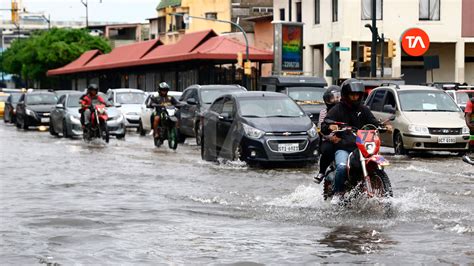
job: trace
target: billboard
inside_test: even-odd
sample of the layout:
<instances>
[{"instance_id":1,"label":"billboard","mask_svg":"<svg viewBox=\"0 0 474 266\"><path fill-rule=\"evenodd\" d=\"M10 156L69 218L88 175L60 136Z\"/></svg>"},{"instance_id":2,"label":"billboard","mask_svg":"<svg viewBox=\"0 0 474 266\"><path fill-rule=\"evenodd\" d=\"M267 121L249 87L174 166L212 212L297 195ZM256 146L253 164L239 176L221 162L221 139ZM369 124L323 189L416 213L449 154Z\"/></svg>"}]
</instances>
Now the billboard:
<instances>
[{"instance_id":1,"label":"billboard","mask_svg":"<svg viewBox=\"0 0 474 266\"><path fill-rule=\"evenodd\" d=\"M302 56L303 48L303 25L287 25L283 24L281 29L282 31L282 37L281 60L281 70L286 71L303 71L303 54Z\"/></svg>"}]
</instances>

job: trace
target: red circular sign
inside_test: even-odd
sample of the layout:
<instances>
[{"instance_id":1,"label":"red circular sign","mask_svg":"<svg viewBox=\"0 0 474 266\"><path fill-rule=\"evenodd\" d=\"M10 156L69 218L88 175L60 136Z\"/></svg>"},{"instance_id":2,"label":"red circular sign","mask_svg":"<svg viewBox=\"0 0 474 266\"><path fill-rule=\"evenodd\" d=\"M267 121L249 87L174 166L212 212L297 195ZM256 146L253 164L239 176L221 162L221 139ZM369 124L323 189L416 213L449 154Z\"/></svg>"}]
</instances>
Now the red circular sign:
<instances>
[{"instance_id":1,"label":"red circular sign","mask_svg":"<svg viewBox=\"0 0 474 266\"><path fill-rule=\"evenodd\" d=\"M430 45L430 41L428 36L426 32L421 29L417 28L412 28L404 32L401 42L403 50L410 56L421 56L428 50Z\"/></svg>"}]
</instances>

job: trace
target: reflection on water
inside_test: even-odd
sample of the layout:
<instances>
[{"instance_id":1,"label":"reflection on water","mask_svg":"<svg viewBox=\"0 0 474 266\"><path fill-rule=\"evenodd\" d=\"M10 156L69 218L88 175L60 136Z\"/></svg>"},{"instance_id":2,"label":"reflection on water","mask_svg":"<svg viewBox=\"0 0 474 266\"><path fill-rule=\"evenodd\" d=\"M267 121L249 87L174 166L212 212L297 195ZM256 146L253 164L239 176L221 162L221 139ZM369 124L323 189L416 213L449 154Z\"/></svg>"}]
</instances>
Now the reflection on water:
<instances>
[{"instance_id":1,"label":"reflection on water","mask_svg":"<svg viewBox=\"0 0 474 266\"><path fill-rule=\"evenodd\" d=\"M325 246L332 248L332 250L327 251L328 254L347 253L355 255L373 253L381 250L390 248L392 246L397 244L397 242L392 240L387 236L373 229L363 228L356 228L348 226L340 226L327 233L323 238L319 240L319 243Z\"/></svg>"}]
</instances>

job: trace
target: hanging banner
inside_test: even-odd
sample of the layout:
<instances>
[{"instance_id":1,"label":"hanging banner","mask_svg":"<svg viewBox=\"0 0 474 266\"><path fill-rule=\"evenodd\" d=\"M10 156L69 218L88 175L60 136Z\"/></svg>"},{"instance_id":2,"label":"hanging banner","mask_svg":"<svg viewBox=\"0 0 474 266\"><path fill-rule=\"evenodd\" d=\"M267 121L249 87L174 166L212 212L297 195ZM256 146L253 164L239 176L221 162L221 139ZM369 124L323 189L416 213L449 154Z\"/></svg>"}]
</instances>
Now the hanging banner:
<instances>
[{"instance_id":1,"label":"hanging banner","mask_svg":"<svg viewBox=\"0 0 474 266\"><path fill-rule=\"evenodd\" d=\"M288 25L282 24L282 54L281 70L286 71L303 71L303 25Z\"/></svg>"}]
</instances>

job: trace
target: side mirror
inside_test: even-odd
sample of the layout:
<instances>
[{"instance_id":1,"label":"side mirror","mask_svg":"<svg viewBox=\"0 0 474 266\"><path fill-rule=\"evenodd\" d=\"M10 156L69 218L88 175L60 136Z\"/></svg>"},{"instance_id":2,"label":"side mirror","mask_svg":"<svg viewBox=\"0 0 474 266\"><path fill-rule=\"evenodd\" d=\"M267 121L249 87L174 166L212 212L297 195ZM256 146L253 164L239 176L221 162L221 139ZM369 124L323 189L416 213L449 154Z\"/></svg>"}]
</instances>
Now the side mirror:
<instances>
[{"instance_id":1,"label":"side mirror","mask_svg":"<svg viewBox=\"0 0 474 266\"><path fill-rule=\"evenodd\" d=\"M395 115L391 115L388 119L389 121L393 121L397 118L396 117Z\"/></svg>"},{"instance_id":2,"label":"side mirror","mask_svg":"<svg viewBox=\"0 0 474 266\"><path fill-rule=\"evenodd\" d=\"M228 121L232 121L232 118L230 113L222 113L218 116L219 120Z\"/></svg>"},{"instance_id":3,"label":"side mirror","mask_svg":"<svg viewBox=\"0 0 474 266\"><path fill-rule=\"evenodd\" d=\"M187 104L192 105L197 105L197 102L195 98L190 98L186 100Z\"/></svg>"},{"instance_id":4,"label":"side mirror","mask_svg":"<svg viewBox=\"0 0 474 266\"><path fill-rule=\"evenodd\" d=\"M309 118L313 118L313 114L310 112L305 112L306 114Z\"/></svg>"},{"instance_id":5,"label":"side mirror","mask_svg":"<svg viewBox=\"0 0 474 266\"><path fill-rule=\"evenodd\" d=\"M56 107L56 109L64 109L64 105L62 104L58 104L54 107Z\"/></svg>"},{"instance_id":6,"label":"side mirror","mask_svg":"<svg viewBox=\"0 0 474 266\"><path fill-rule=\"evenodd\" d=\"M115 103L114 106L115 107L119 108L123 106L119 103Z\"/></svg>"},{"instance_id":7,"label":"side mirror","mask_svg":"<svg viewBox=\"0 0 474 266\"><path fill-rule=\"evenodd\" d=\"M396 110L392 105L384 105L383 110L383 112L394 114L395 114Z\"/></svg>"}]
</instances>

